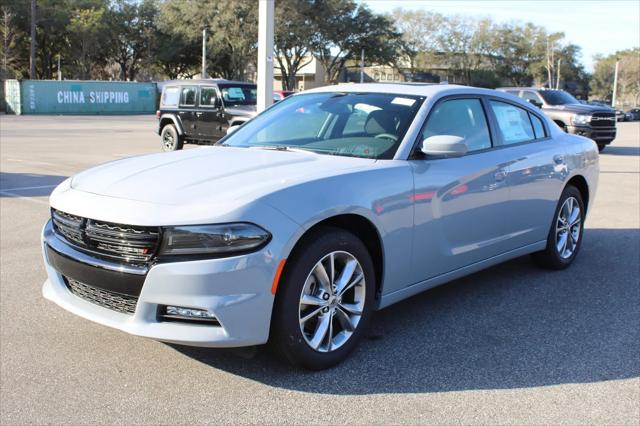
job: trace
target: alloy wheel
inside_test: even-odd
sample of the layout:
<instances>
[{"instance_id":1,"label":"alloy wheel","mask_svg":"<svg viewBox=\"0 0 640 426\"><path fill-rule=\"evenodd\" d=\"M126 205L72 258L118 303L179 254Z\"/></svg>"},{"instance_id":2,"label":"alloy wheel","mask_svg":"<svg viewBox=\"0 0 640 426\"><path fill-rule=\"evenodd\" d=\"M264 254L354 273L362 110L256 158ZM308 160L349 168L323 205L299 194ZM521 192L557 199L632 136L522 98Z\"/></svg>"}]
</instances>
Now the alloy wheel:
<instances>
[{"instance_id":1,"label":"alloy wheel","mask_svg":"<svg viewBox=\"0 0 640 426\"><path fill-rule=\"evenodd\" d=\"M299 305L299 319L300 329L307 344L313 349L320 352L330 352L336 350L346 343L355 331L362 316L365 304L366 289L363 269L357 259L350 253L343 251L335 251L328 254L316 263L307 277L301 293Z\"/></svg>"},{"instance_id":2,"label":"alloy wheel","mask_svg":"<svg viewBox=\"0 0 640 426\"><path fill-rule=\"evenodd\" d=\"M581 212L579 202L573 197L568 197L564 202L558 213L556 225L556 250L562 259L569 259L575 251L581 234Z\"/></svg>"}]
</instances>

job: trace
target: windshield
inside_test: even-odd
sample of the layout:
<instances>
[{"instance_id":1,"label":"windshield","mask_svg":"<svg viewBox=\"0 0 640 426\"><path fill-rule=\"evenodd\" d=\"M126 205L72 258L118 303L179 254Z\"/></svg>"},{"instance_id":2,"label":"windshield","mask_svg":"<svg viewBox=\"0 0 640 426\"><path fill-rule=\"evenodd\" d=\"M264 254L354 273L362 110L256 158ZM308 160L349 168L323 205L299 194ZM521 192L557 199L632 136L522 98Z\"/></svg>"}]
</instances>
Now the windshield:
<instances>
[{"instance_id":1,"label":"windshield","mask_svg":"<svg viewBox=\"0 0 640 426\"><path fill-rule=\"evenodd\" d=\"M559 90L542 90L538 92L544 99L547 104L552 105L579 104L579 101L567 92Z\"/></svg>"},{"instance_id":2,"label":"windshield","mask_svg":"<svg viewBox=\"0 0 640 426\"><path fill-rule=\"evenodd\" d=\"M219 85L223 100L225 105L229 106L232 105L256 105L257 101L257 89L255 85Z\"/></svg>"},{"instance_id":3,"label":"windshield","mask_svg":"<svg viewBox=\"0 0 640 426\"><path fill-rule=\"evenodd\" d=\"M330 92L298 95L289 97L273 106L221 141L224 146L286 149L291 148L306 150L322 154L381 159L392 159L416 113L424 100L424 97L404 95L372 93L344 93Z\"/></svg>"}]
</instances>

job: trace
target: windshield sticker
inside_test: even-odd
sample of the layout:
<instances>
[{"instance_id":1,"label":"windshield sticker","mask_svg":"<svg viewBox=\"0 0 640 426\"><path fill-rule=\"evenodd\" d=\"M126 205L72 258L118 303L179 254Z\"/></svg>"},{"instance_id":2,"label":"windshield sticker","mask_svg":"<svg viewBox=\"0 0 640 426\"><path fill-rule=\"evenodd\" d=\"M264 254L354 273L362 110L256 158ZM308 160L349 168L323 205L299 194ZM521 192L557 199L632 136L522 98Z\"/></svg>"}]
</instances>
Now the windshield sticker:
<instances>
[{"instance_id":1,"label":"windshield sticker","mask_svg":"<svg viewBox=\"0 0 640 426\"><path fill-rule=\"evenodd\" d=\"M391 102L393 104L395 104L407 106L411 106L415 103L415 99L399 97L395 97Z\"/></svg>"}]
</instances>

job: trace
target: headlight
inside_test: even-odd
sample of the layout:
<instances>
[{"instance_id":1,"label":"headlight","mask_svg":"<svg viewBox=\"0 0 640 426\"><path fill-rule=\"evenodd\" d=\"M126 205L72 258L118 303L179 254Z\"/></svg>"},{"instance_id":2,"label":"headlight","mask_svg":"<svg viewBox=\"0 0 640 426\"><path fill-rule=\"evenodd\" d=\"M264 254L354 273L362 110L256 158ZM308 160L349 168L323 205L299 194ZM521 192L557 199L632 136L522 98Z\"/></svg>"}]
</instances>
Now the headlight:
<instances>
[{"instance_id":1,"label":"headlight","mask_svg":"<svg viewBox=\"0 0 640 426\"><path fill-rule=\"evenodd\" d=\"M573 116L571 120L573 125L584 125L589 123L591 119L591 116L586 114L577 114Z\"/></svg>"},{"instance_id":2,"label":"headlight","mask_svg":"<svg viewBox=\"0 0 640 426\"><path fill-rule=\"evenodd\" d=\"M270 233L256 225L245 223L229 223L231 224L184 226L169 227L164 229L162 244L160 252L161 255L183 255L206 254L226 254L251 250L259 247L268 241L271 237Z\"/></svg>"}]
</instances>

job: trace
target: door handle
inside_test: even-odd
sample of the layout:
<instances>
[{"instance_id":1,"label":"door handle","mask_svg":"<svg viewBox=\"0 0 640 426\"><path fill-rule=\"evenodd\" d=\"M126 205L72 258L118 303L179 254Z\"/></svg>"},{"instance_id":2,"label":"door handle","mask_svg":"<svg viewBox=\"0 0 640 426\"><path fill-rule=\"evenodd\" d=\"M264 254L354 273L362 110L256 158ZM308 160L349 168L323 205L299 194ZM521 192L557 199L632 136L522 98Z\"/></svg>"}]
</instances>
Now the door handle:
<instances>
[{"instance_id":1,"label":"door handle","mask_svg":"<svg viewBox=\"0 0 640 426\"><path fill-rule=\"evenodd\" d=\"M557 154L558 155L554 155L553 160L555 163L559 165L564 163L564 156Z\"/></svg>"},{"instance_id":2,"label":"door handle","mask_svg":"<svg viewBox=\"0 0 640 426\"><path fill-rule=\"evenodd\" d=\"M497 182L500 182L505 180L507 176L507 172L504 170L497 170L499 171L495 172L494 177Z\"/></svg>"}]
</instances>

